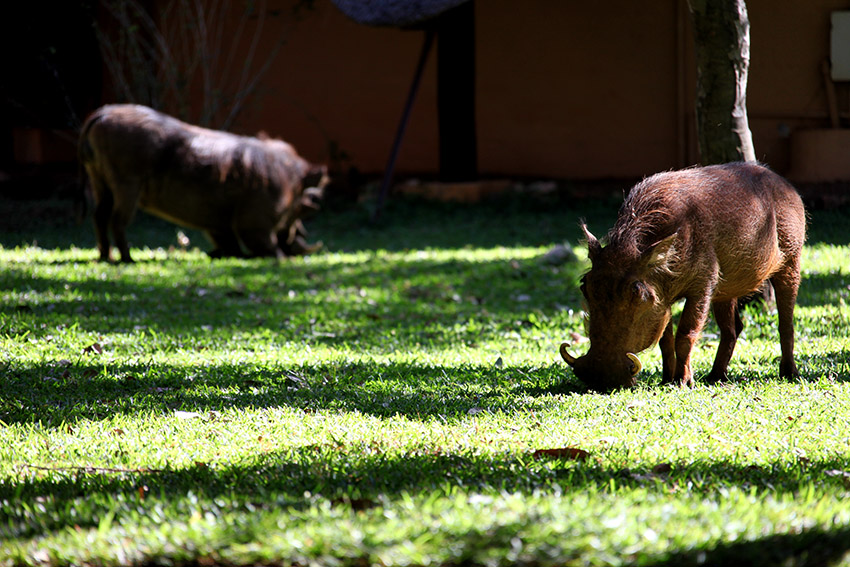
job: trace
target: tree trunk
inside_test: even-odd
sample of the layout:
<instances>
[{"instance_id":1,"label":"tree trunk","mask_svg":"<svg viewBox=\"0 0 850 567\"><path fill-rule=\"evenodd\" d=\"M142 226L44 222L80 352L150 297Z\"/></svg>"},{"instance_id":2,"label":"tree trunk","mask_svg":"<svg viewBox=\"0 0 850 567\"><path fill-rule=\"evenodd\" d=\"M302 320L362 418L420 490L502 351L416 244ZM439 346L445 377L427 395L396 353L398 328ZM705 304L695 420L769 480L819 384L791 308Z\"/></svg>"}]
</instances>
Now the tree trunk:
<instances>
[{"instance_id":1,"label":"tree trunk","mask_svg":"<svg viewBox=\"0 0 850 567\"><path fill-rule=\"evenodd\" d=\"M697 72L696 112L701 165L724 163L732 161L756 161L751 132L749 128L746 105L746 91L750 51L749 21L744 0L688 0L694 29ZM774 300L773 287L766 281L753 297L741 299L741 306L756 299L771 305Z\"/></svg>"},{"instance_id":2,"label":"tree trunk","mask_svg":"<svg viewBox=\"0 0 850 567\"><path fill-rule=\"evenodd\" d=\"M696 114L701 163L705 165L735 161L755 161L755 153L748 122L746 106L746 90L750 51L749 21L744 0L688 0L694 29L697 72Z\"/></svg>"}]
</instances>

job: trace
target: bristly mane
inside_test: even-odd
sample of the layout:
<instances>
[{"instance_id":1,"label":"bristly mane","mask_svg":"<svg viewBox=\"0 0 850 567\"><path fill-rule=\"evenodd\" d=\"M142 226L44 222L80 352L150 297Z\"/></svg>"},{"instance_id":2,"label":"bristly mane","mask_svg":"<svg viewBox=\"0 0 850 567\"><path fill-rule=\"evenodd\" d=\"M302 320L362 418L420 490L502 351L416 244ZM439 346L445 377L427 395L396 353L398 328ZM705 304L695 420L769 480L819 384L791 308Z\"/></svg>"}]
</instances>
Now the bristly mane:
<instances>
[{"instance_id":1,"label":"bristly mane","mask_svg":"<svg viewBox=\"0 0 850 567\"><path fill-rule=\"evenodd\" d=\"M253 188L266 188L270 186L283 186L292 185L307 173L307 163L299 157L291 146L279 140L264 140L236 135L205 132L199 133L194 132L182 142L194 150L188 154L196 156L198 166L211 169L209 173L214 176L218 182L234 181L241 185Z\"/></svg>"},{"instance_id":2,"label":"bristly mane","mask_svg":"<svg viewBox=\"0 0 850 567\"><path fill-rule=\"evenodd\" d=\"M144 124L152 131L156 131L160 137L161 149L159 166L166 170L171 170L175 162L179 162L184 174L200 178L208 177L215 183L234 182L238 185L252 190L296 185L307 173L310 165L299 156L292 146L283 141L262 136L257 138L208 129L188 124L179 120L144 107L139 107L139 114L135 118L139 124Z\"/></svg>"},{"instance_id":3,"label":"bristly mane","mask_svg":"<svg viewBox=\"0 0 850 567\"><path fill-rule=\"evenodd\" d=\"M676 196L679 188L675 178L671 178L665 174L657 174L642 181L633 187L620 208L616 222L607 235L608 244L616 248L636 254L641 253L675 231L675 226L673 226Z\"/></svg>"}]
</instances>

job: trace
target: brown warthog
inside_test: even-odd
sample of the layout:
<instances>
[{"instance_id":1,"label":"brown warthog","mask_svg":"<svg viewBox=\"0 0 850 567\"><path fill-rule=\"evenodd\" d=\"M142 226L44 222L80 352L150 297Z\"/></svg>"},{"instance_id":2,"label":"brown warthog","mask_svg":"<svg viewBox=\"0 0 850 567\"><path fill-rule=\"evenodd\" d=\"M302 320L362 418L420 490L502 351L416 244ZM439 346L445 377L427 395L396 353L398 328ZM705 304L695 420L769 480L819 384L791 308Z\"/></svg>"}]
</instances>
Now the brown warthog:
<instances>
[{"instance_id":1,"label":"brown warthog","mask_svg":"<svg viewBox=\"0 0 850 567\"><path fill-rule=\"evenodd\" d=\"M691 352L712 307L720 332L720 342L708 383L724 379L734 347L743 327L736 301L758 290L768 279L775 289L781 349L780 376L795 376L793 312L800 281L800 254L805 239L806 215L799 195L785 179L756 163L734 163L657 174L636 185L627 196L604 246L582 225L587 241L591 269L582 277L581 290L586 301L590 347L586 355L574 359L563 343L559 352L580 379L594 389L603 390L633 386L641 366L636 354L660 341L663 382L692 387ZM671 305L682 298L685 302L675 335L671 318Z\"/></svg>"},{"instance_id":2,"label":"brown warthog","mask_svg":"<svg viewBox=\"0 0 850 567\"><path fill-rule=\"evenodd\" d=\"M135 105L107 105L96 110L83 124L79 144L79 158L89 177L95 203L94 224L101 261L110 259L109 228L123 262L131 262L125 230L138 208L178 224L205 231L214 246L211 257L242 256L244 247L250 255L275 257L312 252L316 247L305 243L302 216L316 208L327 180L324 167L315 167L300 157L290 145L280 140L253 138L193 126L146 107Z\"/></svg>"}]
</instances>

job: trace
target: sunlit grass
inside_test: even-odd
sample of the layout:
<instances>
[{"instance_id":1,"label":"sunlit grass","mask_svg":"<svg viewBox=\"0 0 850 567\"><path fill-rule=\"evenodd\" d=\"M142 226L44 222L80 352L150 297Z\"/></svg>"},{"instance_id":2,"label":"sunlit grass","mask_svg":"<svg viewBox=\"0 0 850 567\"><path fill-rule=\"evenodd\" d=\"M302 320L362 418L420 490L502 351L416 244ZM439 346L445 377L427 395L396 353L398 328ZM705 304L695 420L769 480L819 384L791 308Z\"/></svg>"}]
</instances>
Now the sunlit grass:
<instances>
[{"instance_id":1,"label":"sunlit grass","mask_svg":"<svg viewBox=\"0 0 850 567\"><path fill-rule=\"evenodd\" d=\"M698 383L715 357L716 327L710 323L694 355L698 385L691 390L660 387L660 355L655 347L641 354L645 367L637 389L605 395L588 393L558 359L557 344L583 330L577 281L586 266L575 220L584 215L600 234L613 218L612 208L450 208L422 204L394 210L382 227L368 227L361 212L339 213L312 227L328 248L316 256L285 261L207 260L196 234L188 251L175 246L173 226L144 222L135 236L151 247L134 249L134 266L97 264L88 227L51 228L38 242L78 242L78 246L32 247L32 236L0 238L0 565L259 564L423 565L704 564L801 565L850 564L850 380L849 237L839 238L847 212L813 212L796 320L799 381L777 379L779 350L775 311L756 305L744 311L745 331L730 365L731 382L709 387ZM554 267L541 259L552 244L566 241L577 247L577 260ZM540 449L575 449L571 458L540 455Z\"/></svg>"}]
</instances>

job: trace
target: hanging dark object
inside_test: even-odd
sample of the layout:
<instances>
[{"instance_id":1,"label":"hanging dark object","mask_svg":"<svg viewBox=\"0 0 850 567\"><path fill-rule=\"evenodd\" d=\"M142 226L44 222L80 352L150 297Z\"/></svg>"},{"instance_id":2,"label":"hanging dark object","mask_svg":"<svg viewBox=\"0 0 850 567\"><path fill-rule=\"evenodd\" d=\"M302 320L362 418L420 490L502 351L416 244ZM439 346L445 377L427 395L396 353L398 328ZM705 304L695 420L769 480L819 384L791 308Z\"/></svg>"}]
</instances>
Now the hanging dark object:
<instances>
[{"instance_id":1,"label":"hanging dark object","mask_svg":"<svg viewBox=\"0 0 850 567\"><path fill-rule=\"evenodd\" d=\"M341 11L357 22L375 26L391 26L425 31L425 37L404 109L393 142L373 215L373 221L378 219L391 184L396 161L425 66L435 38L438 44L437 89L439 144L439 171L441 181L468 181L477 178L477 143L475 117L475 46L474 3L469 0L404 1L400 0L377 1L331 0Z\"/></svg>"},{"instance_id":2,"label":"hanging dark object","mask_svg":"<svg viewBox=\"0 0 850 567\"><path fill-rule=\"evenodd\" d=\"M408 27L419 25L469 0L386 0L382 1L358 0L332 0L333 4L348 17L362 24L377 26Z\"/></svg>"}]
</instances>

